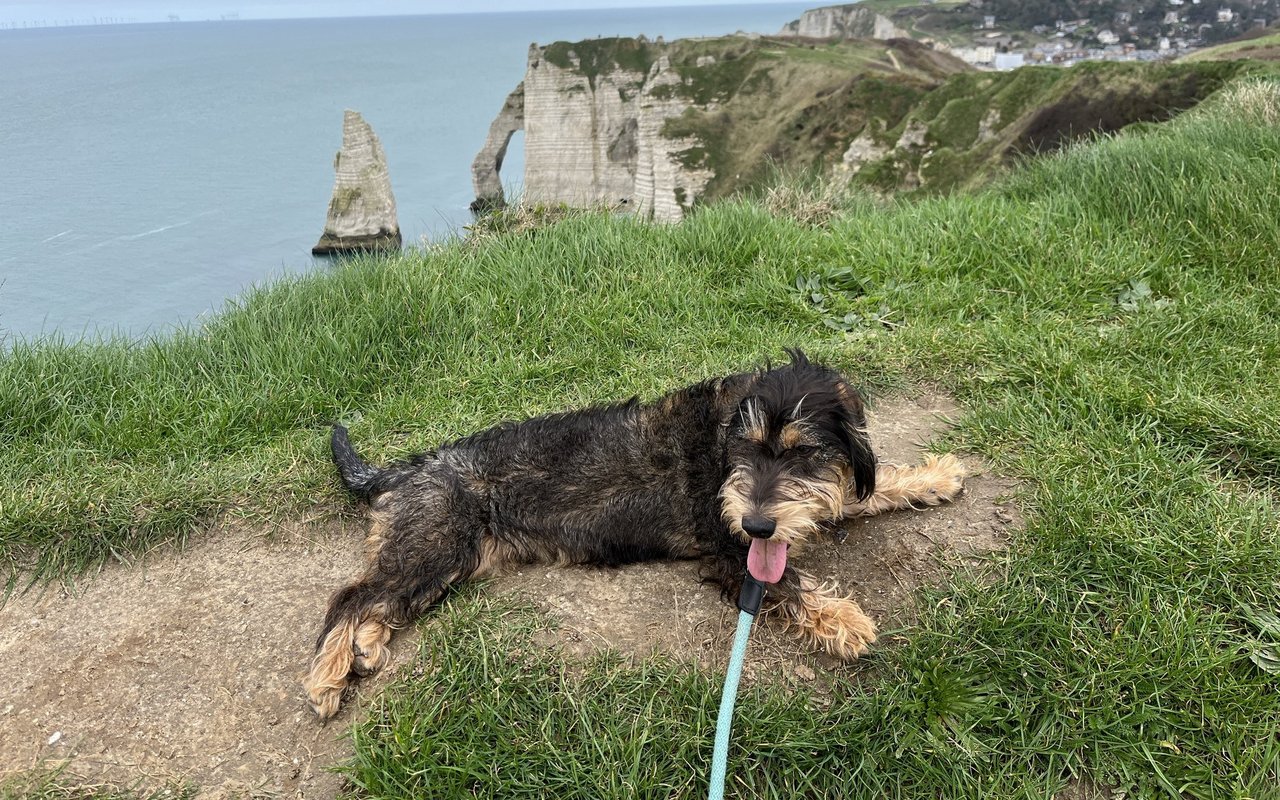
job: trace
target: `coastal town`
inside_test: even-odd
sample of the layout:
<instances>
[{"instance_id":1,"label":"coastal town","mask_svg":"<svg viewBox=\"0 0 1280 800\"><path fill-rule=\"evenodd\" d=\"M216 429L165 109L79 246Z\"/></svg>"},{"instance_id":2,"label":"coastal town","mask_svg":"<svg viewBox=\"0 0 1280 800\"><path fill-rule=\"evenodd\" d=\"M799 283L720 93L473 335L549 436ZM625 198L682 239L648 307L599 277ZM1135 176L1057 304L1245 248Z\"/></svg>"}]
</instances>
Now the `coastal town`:
<instances>
[{"instance_id":1,"label":"coastal town","mask_svg":"<svg viewBox=\"0 0 1280 800\"><path fill-rule=\"evenodd\" d=\"M1016 9L1003 0L970 0L956 4L942 1L894 8L890 19L897 25L910 21L903 32L980 69L1009 70L1028 65L1070 66L1087 61L1149 61L1172 60L1224 41L1276 34L1280 5L1276 0L1219 3L1208 0L1168 0L1142 5L1124 2L1072 2L1018 3Z\"/></svg>"}]
</instances>

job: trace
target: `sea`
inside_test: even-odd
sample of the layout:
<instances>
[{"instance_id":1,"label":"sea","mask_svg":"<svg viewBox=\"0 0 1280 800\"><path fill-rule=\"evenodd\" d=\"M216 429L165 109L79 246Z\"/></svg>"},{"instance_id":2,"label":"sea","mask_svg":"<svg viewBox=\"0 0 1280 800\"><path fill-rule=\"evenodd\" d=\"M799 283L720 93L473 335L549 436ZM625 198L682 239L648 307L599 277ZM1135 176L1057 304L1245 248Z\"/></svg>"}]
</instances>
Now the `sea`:
<instances>
[{"instance_id":1,"label":"sea","mask_svg":"<svg viewBox=\"0 0 1280 800\"><path fill-rule=\"evenodd\" d=\"M456 235L470 220L470 166L506 96L523 77L529 44L617 35L674 38L748 32L773 33L814 3L796 3L352 18L157 23L0 30L0 344L44 338L71 340L162 335L180 326L196 326L249 287L290 274L331 268L329 262L309 256L325 222L345 108L359 110L376 132L387 155L402 233L408 246ZM517 133L502 172L508 192L518 192L523 169L522 140Z\"/></svg>"}]
</instances>

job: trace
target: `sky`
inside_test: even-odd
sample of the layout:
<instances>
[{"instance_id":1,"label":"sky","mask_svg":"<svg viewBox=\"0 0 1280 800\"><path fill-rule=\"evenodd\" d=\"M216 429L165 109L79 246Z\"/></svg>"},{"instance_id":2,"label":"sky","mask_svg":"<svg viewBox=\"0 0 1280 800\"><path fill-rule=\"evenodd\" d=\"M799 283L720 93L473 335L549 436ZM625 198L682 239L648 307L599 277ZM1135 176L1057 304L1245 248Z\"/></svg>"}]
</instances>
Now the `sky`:
<instances>
[{"instance_id":1,"label":"sky","mask_svg":"<svg viewBox=\"0 0 1280 800\"><path fill-rule=\"evenodd\" d=\"M183 20L205 20L234 15L240 19L254 19L405 14L462 13L592 8L597 9L648 6L748 4L778 0L16 0L0 0L0 23L42 22L46 24L87 23L99 20L145 22L166 21L172 14Z\"/></svg>"}]
</instances>

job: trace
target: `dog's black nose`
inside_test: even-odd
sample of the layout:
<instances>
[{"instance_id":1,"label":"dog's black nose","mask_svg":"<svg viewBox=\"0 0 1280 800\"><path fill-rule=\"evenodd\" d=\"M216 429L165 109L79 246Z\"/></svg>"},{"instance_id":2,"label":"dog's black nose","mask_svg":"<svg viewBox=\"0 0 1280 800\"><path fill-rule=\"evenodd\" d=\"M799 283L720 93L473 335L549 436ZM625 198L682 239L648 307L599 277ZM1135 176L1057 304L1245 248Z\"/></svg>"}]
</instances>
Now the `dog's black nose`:
<instances>
[{"instance_id":1,"label":"dog's black nose","mask_svg":"<svg viewBox=\"0 0 1280 800\"><path fill-rule=\"evenodd\" d=\"M768 538L773 535L776 529L776 522L772 519L759 515L749 515L743 517L741 525L743 529L748 535L758 538Z\"/></svg>"}]
</instances>

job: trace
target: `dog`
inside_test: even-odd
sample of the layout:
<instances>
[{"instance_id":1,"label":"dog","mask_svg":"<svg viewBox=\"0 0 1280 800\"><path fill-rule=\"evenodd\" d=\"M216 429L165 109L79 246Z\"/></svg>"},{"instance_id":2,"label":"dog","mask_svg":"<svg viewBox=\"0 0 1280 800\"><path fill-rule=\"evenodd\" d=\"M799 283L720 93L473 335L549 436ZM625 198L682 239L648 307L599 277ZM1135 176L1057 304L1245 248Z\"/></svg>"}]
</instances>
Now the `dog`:
<instances>
[{"instance_id":1,"label":"dog","mask_svg":"<svg viewBox=\"0 0 1280 800\"><path fill-rule=\"evenodd\" d=\"M411 622L440 600L452 585L497 574L506 566L540 563L618 565L657 559L702 559L702 579L717 583L728 602L735 602L746 571L768 586L765 617L779 618L811 645L847 661L859 657L877 637L875 624L852 599L791 566L788 555L825 532L838 532L839 519L949 501L961 491L964 469L955 457L930 458L922 467L904 468L877 464L865 427L863 399L842 375L790 348L789 363L700 382L646 403L636 400L501 424L385 467L370 466L353 448L344 427L333 427L331 452L344 487L368 502L370 519L364 574L331 597L304 687L309 705L323 721L337 713L347 685L387 664L392 631Z\"/></svg>"}]
</instances>

